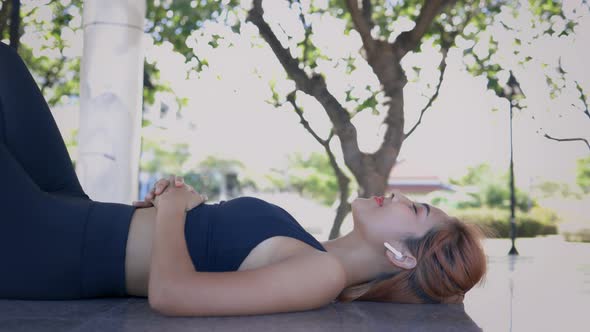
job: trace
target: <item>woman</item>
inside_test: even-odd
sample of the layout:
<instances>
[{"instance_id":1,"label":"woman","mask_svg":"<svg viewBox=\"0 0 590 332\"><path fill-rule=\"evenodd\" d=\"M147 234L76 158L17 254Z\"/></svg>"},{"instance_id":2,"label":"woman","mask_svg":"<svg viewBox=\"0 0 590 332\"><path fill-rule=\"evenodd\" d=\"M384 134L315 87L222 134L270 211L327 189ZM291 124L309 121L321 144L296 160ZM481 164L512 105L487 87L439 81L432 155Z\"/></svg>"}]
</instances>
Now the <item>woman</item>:
<instances>
[{"instance_id":1,"label":"woman","mask_svg":"<svg viewBox=\"0 0 590 332\"><path fill-rule=\"evenodd\" d=\"M129 205L91 201L82 190L57 127L40 92L22 61L14 51L0 42L0 172L3 176L3 188L0 192L0 263L0 298L25 299L72 299L112 296L147 296L151 307L162 314L177 316L256 314L314 309L335 301L364 300L409 303L461 303L465 293L482 279L486 268L485 256L480 243L482 232L451 217L437 208L415 203L400 194L369 199L357 198L352 203L354 230L341 238L320 243L308 233L283 208L252 197L242 197L215 204L205 204L206 197L195 192L178 177L160 180L144 201Z\"/></svg>"}]
</instances>

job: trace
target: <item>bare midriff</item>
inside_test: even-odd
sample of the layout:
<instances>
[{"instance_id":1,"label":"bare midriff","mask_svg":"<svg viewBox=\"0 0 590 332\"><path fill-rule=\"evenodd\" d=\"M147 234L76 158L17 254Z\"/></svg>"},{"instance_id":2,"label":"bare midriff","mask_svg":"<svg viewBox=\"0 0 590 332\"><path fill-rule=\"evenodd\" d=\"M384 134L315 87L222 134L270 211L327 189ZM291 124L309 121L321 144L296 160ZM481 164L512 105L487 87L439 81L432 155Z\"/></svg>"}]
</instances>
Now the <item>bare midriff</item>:
<instances>
[{"instance_id":1,"label":"bare midriff","mask_svg":"<svg viewBox=\"0 0 590 332\"><path fill-rule=\"evenodd\" d=\"M126 290L129 295L140 296L147 296L147 289L149 277L149 271L152 249L153 233L155 229L156 209L152 207L150 208L137 208L132 217L128 237L126 249L125 267L126 275Z\"/></svg>"}]
</instances>

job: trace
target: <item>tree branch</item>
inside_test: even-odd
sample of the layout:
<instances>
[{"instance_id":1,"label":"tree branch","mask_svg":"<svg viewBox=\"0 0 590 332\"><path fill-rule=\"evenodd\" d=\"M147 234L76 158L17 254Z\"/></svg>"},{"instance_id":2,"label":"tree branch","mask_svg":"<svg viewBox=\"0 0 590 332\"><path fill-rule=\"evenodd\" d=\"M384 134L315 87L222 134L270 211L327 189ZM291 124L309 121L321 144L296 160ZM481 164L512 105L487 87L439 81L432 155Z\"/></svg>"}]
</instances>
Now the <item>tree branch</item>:
<instances>
[{"instance_id":1,"label":"tree branch","mask_svg":"<svg viewBox=\"0 0 590 332\"><path fill-rule=\"evenodd\" d=\"M325 147L329 144L329 139L325 140L320 137L311 127L306 119L303 114L303 110L297 105L296 100L296 90L287 95L287 100L293 107L300 119L300 122L303 126L321 145ZM333 136L330 136L330 140L331 138Z\"/></svg>"},{"instance_id":2,"label":"tree branch","mask_svg":"<svg viewBox=\"0 0 590 332\"><path fill-rule=\"evenodd\" d=\"M304 71L299 66L299 62L291 56L289 50L284 48L268 24L264 21L263 17L262 0L254 0L254 5L248 15L247 21L251 22L258 27L259 32L269 45L279 61L291 79L293 79L300 90L307 92L306 90L313 90L311 85L310 79Z\"/></svg>"},{"instance_id":3,"label":"tree branch","mask_svg":"<svg viewBox=\"0 0 590 332\"><path fill-rule=\"evenodd\" d=\"M362 10L359 7L359 0L347 0L346 4L351 16L355 28L361 37L364 47L368 54L374 54L377 48L376 41L371 35L371 31L373 26L373 23L371 19L372 13L372 8L370 0L362 0L363 7Z\"/></svg>"},{"instance_id":4,"label":"tree branch","mask_svg":"<svg viewBox=\"0 0 590 332\"><path fill-rule=\"evenodd\" d=\"M300 5L300 12L299 17L305 31L303 43L303 63L306 64L308 59L307 57L309 48L309 40L311 35L313 31L311 24L308 25L307 21L306 20L299 0L297 1Z\"/></svg>"},{"instance_id":5,"label":"tree branch","mask_svg":"<svg viewBox=\"0 0 590 332\"><path fill-rule=\"evenodd\" d=\"M416 129L421 123L424 113L431 107L433 103L438 97L440 90L442 84L444 79L444 75L447 67L447 63L446 61L448 54L448 49L442 48L442 57L441 61L439 65L440 75L435 92L429 99L426 105L421 109L419 118L412 128L404 136L404 140L408 138Z\"/></svg>"},{"instance_id":6,"label":"tree branch","mask_svg":"<svg viewBox=\"0 0 590 332\"><path fill-rule=\"evenodd\" d=\"M582 102L584 106L584 108L583 112L590 120L590 113L588 105L586 96L581 86L578 81L575 81L576 87L580 94L580 99Z\"/></svg>"},{"instance_id":7,"label":"tree branch","mask_svg":"<svg viewBox=\"0 0 590 332\"><path fill-rule=\"evenodd\" d=\"M28 17L26 18L33 16L31 15L35 14L38 9L42 7L43 6L36 6L32 8L27 12L23 12L21 7L21 17L23 18ZM71 5L67 7L71 7Z\"/></svg>"},{"instance_id":8,"label":"tree branch","mask_svg":"<svg viewBox=\"0 0 590 332\"><path fill-rule=\"evenodd\" d=\"M296 90L287 95L287 100L289 101L300 118L300 122L304 127L324 148L328 156L330 164L335 173L340 191L340 202L333 226L330 232L330 239L338 237L340 227L344 218L350 211L350 205L347 201L350 192L349 187L350 180L339 165L331 149L330 144L331 139L334 137L334 129L331 129L327 139L325 140L319 137L315 131L310 127L309 122L304 118L303 111L296 103Z\"/></svg>"},{"instance_id":9,"label":"tree branch","mask_svg":"<svg viewBox=\"0 0 590 332\"><path fill-rule=\"evenodd\" d=\"M12 0L11 16L10 23L10 30L9 28L10 36L10 46L17 50L19 46L20 42L20 26L21 22L20 13L20 9L21 5L20 0Z\"/></svg>"},{"instance_id":10,"label":"tree branch","mask_svg":"<svg viewBox=\"0 0 590 332\"><path fill-rule=\"evenodd\" d=\"M418 16L415 23L415 27L411 30L401 33L396 39L393 44L393 48L396 50L396 54L401 58L410 51L416 48L420 43L422 38L426 33L435 18L442 10L448 4L455 2L455 0L426 0L424 3L419 15Z\"/></svg>"},{"instance_id":11,"label":"tree branch","mask_svg":"<svg viewBox=\"0 0 590 332\"><path fill-rule=\"evenodd\" d=\"M152 90L154 87L153 83L151 81L151 77L150 75L145 68L145 66L144 65L143 76L143 86L148 90Z\"/></svg>"},{"instance_id":12,"label":"tree branch","mask_svg":"<svg viewBox=\"0 0 590 332\"><path fill-rule=\"evenodd\" d=\"M333 127L330 131L328 136L326 140L329 142L333 138L335 133Z\"/></svg>"},{"instance_id":13,"label":"tree branch","mask_svg":"<svg viewBox=\"0 0 590 332\"><path fill-rule=\"evenodd\" d=\"M422 109L418 120L416 124L411 128L409 132L405 134L404 140L408 138L416 129L421 122L424 114L432 105L433 103L438 97L442 84L447 66L447 62L446 62L450 48L454 46L456 37L460 34L462 34L465 28L469 23L472 17L471 13L466 15L465 22L455 31L449 34L446 34L444 28L440 26L441 40L441 49L442 57L439 66L440 75L435 92L431 97L426 105Z\"/></svg>"},{"instance_id":14,"label":"tree branch","mask_svg":"<svg viewBox=\"0 0 590 332\"><path fill-rule=\"evenodd\" d=\"M582 87L576 79L574 82L576 89L580 94L579 98L583 105L583 112L590 120L590 113L589 109L586 95ZM590 151L590 144L588 140L584 138L556 138L545 133L544 137L548 139L560 142L567 142L580 141L585 143ZM562 78L565 80L568 73L563 67L561 57L558 60L558 67L557 69ZM575 108L579 108L573 104L571 105Z\"/></svg>"},{"instance_id":15,"label":"tree branch","mask_svg":"<svg viewBox=\"0 0 590 332\"><path fill-rule=\"evenodd\" d=\"M331 121L334 126L334 129L340 140L346 164L354 171L360 169L361 164L358 156L361 152L358 146L356 129L350 120L350 115L332 94L328 91L326 82L321 75L314 75L310 78L300 66L299 60L292 57L288 49L284 48L270 27L263 18L264 12L262 6L262 0L254 0L252 9L248 13L247 21L252 23L257 26L261 35L270 47L288 75L295 83L297 89L312 96L322 105Z\"/></svg>"},{"instance_id":16,"label":"tree branch","mask_svg":"<svg viewBox=\"0 0 590 332\"><path fill-rule=\"evenodd\" d=\"M561 142L565 142L580 141L585 143L589 150L590 152L590 144L588 140L584 138L556 138L551 136L547 134L544 134L544 137L548 139L557 141Z\"/></svg>"},{"instance_id":17,"label":"tree branch","mask_svg":"<svg viewBox=\"0 0 590 332\"><path fill-rule=\"evenodd\" d=\"M66 57L63 54L63 49L61 49L60 52L62 54L60 59L56 66L49 68L45 74L45 79L43 83L40 88L41 93L45 96L46 89L54 85L57 78L61 76L60 74L64 66L66 61Z\"/></svg>"},{"instance_id":18,"label":"tree branch","mask_svg":"<svg viewBox=\"0 0 590 332\"><path fill-rule=\"evenodd\" d=\"M363 16L365 20L369 26L369 31L373 31L372 30L374 26L374 22L372 20L372 16L373 10L371 0L362 0L362 4Z\"/></svg>"}]
</instances>

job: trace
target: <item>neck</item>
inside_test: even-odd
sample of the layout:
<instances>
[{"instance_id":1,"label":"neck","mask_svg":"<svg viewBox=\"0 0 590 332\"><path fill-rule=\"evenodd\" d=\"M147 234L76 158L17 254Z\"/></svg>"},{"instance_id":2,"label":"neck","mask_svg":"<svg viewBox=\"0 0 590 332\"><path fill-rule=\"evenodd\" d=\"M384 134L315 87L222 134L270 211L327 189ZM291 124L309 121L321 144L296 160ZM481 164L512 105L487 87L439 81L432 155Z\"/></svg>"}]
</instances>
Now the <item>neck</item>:
<instances>
[{"instance_id":1,"label":"neck","mask_svg":"<svg viewBox=\"0 0 590 332\"><path fill-rule=\"evenodd\" d=\"M355 285L370 281L384 273L390 273L395 271L394 267L388 263L383 245L379 246L372 245L366 241L358 231L353 230L349 233L337 239L327 241L322 243L325 249L339 259L346 273L347 280L346 287Z\"/></svg>"}]
</instances>

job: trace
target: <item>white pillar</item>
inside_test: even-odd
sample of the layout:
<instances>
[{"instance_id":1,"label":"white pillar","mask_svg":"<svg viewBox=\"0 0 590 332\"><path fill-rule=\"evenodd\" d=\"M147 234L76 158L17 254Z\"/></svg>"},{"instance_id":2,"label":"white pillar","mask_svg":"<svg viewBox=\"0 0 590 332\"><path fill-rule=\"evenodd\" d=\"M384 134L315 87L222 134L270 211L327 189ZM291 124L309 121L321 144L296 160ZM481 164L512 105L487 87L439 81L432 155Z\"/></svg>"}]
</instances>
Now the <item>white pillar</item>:
<instances>
[{"instance_id":1,"label":"white pillar","mask_svg":"<svg viewBox=\"0 0 590 332\"><path fill-rule=\"evenodd\" d=\"M80 86L80 126L78 136L78 154L76 171L84 190L93 200L128 204L137 197L142 100L143 70L144 57L143 50L143 31L146 8L146 0L84 0L83 17L84 40Z\"/></svg>"}]
</instances>

